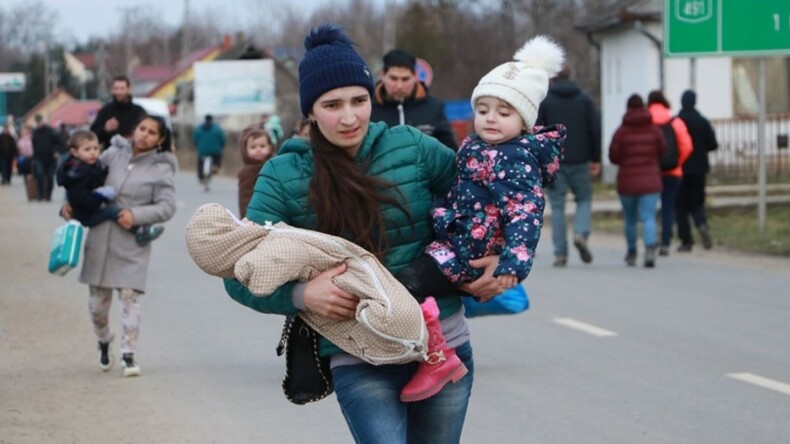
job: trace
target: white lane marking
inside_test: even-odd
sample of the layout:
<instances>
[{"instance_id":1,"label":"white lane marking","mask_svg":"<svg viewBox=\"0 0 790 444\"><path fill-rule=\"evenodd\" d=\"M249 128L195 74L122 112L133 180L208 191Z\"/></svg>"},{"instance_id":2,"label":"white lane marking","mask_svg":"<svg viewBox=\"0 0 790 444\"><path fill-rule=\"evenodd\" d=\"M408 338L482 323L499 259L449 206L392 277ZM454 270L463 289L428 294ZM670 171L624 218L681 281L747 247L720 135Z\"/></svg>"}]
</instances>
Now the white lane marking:
<instances>
[{"instance_id":1,"label":"white lane marking","mask_svg":"<svg viewBox=\"0 0 790 444\"><path fill-rule=\"evenodd\" d=\"M790 395L790 384L788 384L762 377L748 372L742 373L734 373L726 374L726 376L737 380L772 390L782 393L786 395Z\"/></svg>"},{"instance_id":2,"label":"white lane marking","mask_svg":"<svg viewBox=\"0 0 790 444\"><path fill-rule=\"evenodd\" d=\"M617 333L589 324L569 318L554 318L553 321L558 324L581 331L588 334L600 337L610 337L617 336Z\"/></svg>"}]
</instances>

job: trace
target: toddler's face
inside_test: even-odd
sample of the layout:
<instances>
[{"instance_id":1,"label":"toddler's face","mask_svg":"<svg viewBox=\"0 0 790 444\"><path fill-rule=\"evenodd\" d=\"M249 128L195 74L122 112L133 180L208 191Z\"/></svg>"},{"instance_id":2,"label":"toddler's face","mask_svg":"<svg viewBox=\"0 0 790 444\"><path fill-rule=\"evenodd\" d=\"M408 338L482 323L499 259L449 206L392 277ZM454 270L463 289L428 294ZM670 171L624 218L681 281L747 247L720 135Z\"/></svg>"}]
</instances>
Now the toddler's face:
<instances>
[{"instance_id":1,"label":"toddler's face","mask_svg":"<svg viewBox=\"0 0 790 444\"><path fill-rule=\"evenodd\" d=\"M272 155L273 149L267 137L261 136L262 137L251 138L247 141L246 146L247 153L250 159L260 162L268 159Z\"/></svg>"},{"instance_id":2,"label":"toddler's face","mask_svg":"<svg viewBox=\"0 0 790 444\"><path fill-rule=\"evenodd\" d=\"M524 133L527 129L519 113L507 103L497 98L486 96L479 98L475 104L474 115L474 129L476 134L485 142L491 144L499 144L515 138Z\"/></svg>"},{"instance_id":3,"label":"toddler's face","mask_svg":"<svg viewBox=\"0 0 790 444\"><path fill-rule=\"evenodd\" d=\"M99 154L98 140L85 140L80 142L76 148L71 148L71 154L75 157L91 165L95 163L98 160Z\"/></svg>"}]
</instances>

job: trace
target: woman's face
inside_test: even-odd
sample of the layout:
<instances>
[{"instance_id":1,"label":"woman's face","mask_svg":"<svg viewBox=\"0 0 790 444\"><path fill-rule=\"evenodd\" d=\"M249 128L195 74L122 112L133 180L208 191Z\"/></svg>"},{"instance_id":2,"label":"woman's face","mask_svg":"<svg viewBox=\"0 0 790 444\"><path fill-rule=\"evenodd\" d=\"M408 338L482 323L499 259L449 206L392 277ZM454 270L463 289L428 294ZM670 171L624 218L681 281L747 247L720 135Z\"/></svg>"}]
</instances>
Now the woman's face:
<instances>
[{"instance_id":1,"label":"woman's face","mask_svg":"<svg viewBox=\"0 0 790 444\"><path fill-rule=\"evenodd\" d=\"M348 86L330 90L319 97L313 105L312 110L309 117L315 121L319 130L329 142L353 156L356 154L368 130L371 112L371 99L368 90L360 86Z\"/></svg>"},{"instance_id":2,"label":"woman's face","mask_svg":"<svg viewBox=\"0 0 790 444\"><path fill-rule=\"evenodd\" d=\"M165 137L161 134L158 122L149 118L144 118L137 126L133 135L133 146L137 152L145 152L157 148L162 142Z\"/></svg>"}]
</instances>

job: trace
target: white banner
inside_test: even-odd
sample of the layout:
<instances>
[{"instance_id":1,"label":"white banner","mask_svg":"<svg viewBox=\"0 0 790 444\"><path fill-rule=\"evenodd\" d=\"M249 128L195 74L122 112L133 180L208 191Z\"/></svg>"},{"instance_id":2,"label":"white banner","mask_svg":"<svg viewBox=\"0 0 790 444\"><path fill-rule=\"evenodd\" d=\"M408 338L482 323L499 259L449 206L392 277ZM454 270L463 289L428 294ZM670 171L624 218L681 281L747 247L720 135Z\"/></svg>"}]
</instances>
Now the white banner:
<instances>
[{"instance_id":1,"label":"white banner","mask_svg":"<svg viewBox=\"0 0 790 444\"><path fill-rule=\"evenodd\" d=\"M197 122L207 114L218 116L227 115L240 115L274 113L276 108L275 89L274 62L270 59L263 60L243 60L196 62L194 66L195 117Z\"/></svg>"},{"instance_id":2,"label":"white banner","mask_svg":"<svg viewBox=\"0 0 790 444\"><path fill-rule=\"evenodd\" d=\"M24 90L26 85L26 77L24 73L0 73L0 91L9 92L19 92Z\"/></svg>"}]
</instances>

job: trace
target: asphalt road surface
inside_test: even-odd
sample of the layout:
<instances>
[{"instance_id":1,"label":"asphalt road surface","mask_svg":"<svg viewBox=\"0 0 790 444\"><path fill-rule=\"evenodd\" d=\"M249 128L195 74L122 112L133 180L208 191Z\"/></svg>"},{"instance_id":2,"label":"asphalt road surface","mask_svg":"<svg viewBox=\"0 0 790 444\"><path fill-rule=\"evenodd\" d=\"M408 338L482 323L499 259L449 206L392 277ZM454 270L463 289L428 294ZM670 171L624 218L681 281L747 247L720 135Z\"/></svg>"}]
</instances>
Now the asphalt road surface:
<instances>
[{"instance_id":1,"label":"asphalt road surface","mask_svg":"<svg viewBox=\"0 0 790 444\"><path fill-rule=\"evenodd\" d=\"M790 260L737 255L715 250L660 258L655 269L624 267L624 242L619 236L592 236L593 265L582 265L573 253L566 269L552 269L551 235L546 229L535 266L526 283L533 307L523 315L471 319L475 355L476 379L463 438L463 443L790 443ZM98 369L96 345L87 314L87 288L77 282L77 269L64 277L48 275L45 269L52 231L59 223L56 203L26 203L18 176L13 186L0 188L0 416L0 444L77 443L348 443L352 441L333 396L309 406L290 405L280 391L285 361L274 354L282 317L258 314L230 300L218 279L203 274L187 255L182 230L198 205L214 200L236 210L236 180L215 177L211 193L204 192L190 172L178 175L178 212L154 247L147 294L143 298L143 315L139 354L142 377L124 379L118 367L105 374ZM119 325L116 300L111 325L117 333Z\"/></svg>"}]
</instances>

